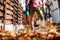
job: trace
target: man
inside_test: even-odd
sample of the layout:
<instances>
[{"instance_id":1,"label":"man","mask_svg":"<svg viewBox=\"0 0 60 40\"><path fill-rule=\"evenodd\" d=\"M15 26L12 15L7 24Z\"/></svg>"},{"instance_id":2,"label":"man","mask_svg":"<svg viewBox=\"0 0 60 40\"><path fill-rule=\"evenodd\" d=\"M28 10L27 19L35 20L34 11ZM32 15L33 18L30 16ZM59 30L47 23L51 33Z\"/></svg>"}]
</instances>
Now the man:
<instances>
[{"instance_id":1,"label":"man","mask_svg":"<svg viewBox=\"0 0 60 40\"><path fill-rule=\"evenodd\" d=\"M52 15L52 19L54 23L60 23L60 14L59 7L58 0L53 0L53 6L52 4L51 9L53 14Z\"/></svg>"},{"instance_id":2,"label":"man","mask_svg":"<svg viewBox=\"0 0 60 40\"><path fill-rule=\"evenodd\" d=\"M41 25L42 23L43 25L40 26L44 26L44 17L42 11L41 13L40 7L42 6L42 8L44 8L43 4L44 6L43 1L44 0L40 1L42 0L26 0L27 6L29 5L30 9L29 21L30 26L32 23L32 19L34 15L34 12L37 12L39 18L40 17L42 21ZM42 4L42 5L41 5L41 4Z\"/></svg>"}]
</instances>

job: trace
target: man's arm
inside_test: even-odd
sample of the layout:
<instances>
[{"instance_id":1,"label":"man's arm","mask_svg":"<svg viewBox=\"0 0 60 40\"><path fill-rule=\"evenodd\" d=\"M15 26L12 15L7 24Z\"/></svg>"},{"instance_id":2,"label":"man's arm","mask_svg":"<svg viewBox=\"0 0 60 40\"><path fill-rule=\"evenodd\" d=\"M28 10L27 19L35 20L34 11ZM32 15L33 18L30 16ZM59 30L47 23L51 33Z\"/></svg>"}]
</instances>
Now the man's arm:
<instances>
[{"instance_id":1,"label":"man's arm","mask_svg":"<svg viewBox=\"0 0 60 40\"><path fill-rule=\"evenodd\" d=\"M45 4L45 0L42 0L42 8L44 9Z\"/></svg>"},{"instance_id":2,"label":"man's arm","mask_svg":"<svg viewBox=\"0 0 60 40\"><path fill-rule=\"evenodd\" d=\"M26 0L26 6L29 4L30 0Z\"/></svg>"},{"instance_id":3,"label":"man's arm","mask_svg":"<svg viewBox=\"0 0 60 40\"><path fill-rule=\"evenodd\" d=\"M56 7L53 11L60 9L58 8L60 7Z\"/></svg>"}]
</instances>

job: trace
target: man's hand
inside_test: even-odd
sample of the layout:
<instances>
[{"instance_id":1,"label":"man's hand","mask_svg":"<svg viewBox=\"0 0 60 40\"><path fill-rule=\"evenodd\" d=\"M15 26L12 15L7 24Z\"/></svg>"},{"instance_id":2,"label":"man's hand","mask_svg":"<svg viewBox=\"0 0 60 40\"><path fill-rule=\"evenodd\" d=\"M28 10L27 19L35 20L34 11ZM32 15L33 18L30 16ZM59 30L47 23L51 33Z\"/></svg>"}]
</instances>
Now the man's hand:
<instances>
[{"instance_id":1,"label":"man's hand","mask_svg":"<svg viewBox=\"0 0 60 40\"><path fill-rule=\"evenodd\" d=\"M50 11L50 15L52 15L53 11L51 9Z\"/></svg>"}]
</instances>

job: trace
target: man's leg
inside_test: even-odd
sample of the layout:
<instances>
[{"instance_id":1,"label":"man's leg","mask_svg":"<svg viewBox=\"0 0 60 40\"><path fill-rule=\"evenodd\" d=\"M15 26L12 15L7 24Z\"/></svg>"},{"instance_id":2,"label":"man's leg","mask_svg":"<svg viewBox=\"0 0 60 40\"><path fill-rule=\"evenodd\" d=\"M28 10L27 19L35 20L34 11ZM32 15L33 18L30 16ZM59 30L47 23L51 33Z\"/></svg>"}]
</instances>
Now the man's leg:
<instances>
[{"instance_id":1,"label":"man's leg","mask_svg":"<svg viewBox=\"0 0 60 40\"><path fill-rule=\"evenodd\" d=\"M37 10L38 15L41 19L40 26L45 26L44 16L42 11L41 11L39 7Z\"/></svg>"},{"instance_id":2,"label":"man's leg","mask_svg":"<svg viewBox=\"0 0 60 40\"><path fill-rule=\"evenodd\" d=\"M30 9L30 14L28 20L29 18L29 25L32 25L32 20L34 13L35 12L31 9L33 8Z\"/></svg>"}]
</instances>

